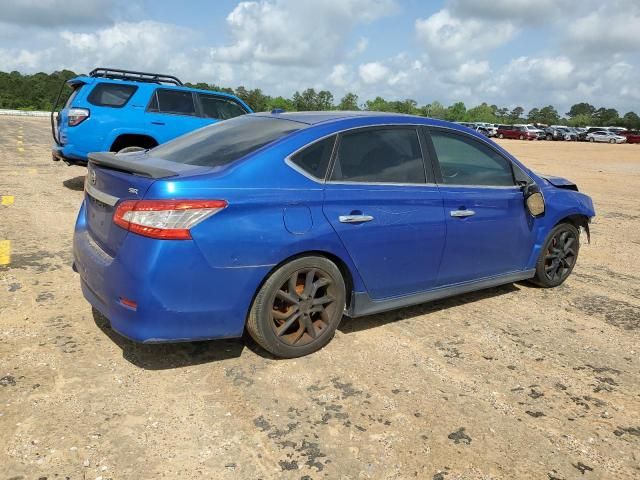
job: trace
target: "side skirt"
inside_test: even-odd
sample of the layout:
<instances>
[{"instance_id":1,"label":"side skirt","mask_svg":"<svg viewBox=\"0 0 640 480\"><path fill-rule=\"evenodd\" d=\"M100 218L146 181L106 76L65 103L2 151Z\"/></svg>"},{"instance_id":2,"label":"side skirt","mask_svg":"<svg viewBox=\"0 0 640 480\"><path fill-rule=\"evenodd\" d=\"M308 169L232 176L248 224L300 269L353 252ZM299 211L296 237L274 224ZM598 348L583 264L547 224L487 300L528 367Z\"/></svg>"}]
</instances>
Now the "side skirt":
<instances>
[{"instance_id":1,"label":"side skirt","mask_svg":"<svg viewBox=\"0 0 640 480\"><path fill-rule=\"evenodd\" d=\"M351 317L358 317L423 303L474 291L480 290L532 278L535 274L535 269L530 269L481 279L439 288L406 296L394 297L382 300L372 300L366 292L354 292L349 310L344 313Z\"/></svg>"}]
</instances>

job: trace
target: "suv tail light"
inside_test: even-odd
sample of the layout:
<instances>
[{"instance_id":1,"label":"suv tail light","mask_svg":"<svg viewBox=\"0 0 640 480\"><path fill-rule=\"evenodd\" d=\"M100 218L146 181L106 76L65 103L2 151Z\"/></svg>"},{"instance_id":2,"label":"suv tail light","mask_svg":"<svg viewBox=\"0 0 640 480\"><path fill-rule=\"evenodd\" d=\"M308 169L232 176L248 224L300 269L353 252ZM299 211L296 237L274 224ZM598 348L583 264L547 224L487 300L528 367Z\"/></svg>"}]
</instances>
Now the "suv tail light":
<instances>
[{"instance_id":1,"label":"suv tail light","mask_svg":"<svg viewBox=\"0 0 640 480\"><path fill-rule=\"evenodd\" d=\"M113 216L113 222L128 231L152 238L161 239L187 240L192 238L189 230L207 218L225 208L229 204L224 200L125 200L118 205Z\"/></svg>"},{"instance_id":2,"label":"suv tail light","mask_svg":"<svg viewBox=\"0 0 640 480\"><path fill-rule=\"evenodd\" d=\"M68 113L68 126L75 126L81 123L89 117L90 113L89 109L77 108L71 108Z\"/></svg>"}]
</instances>

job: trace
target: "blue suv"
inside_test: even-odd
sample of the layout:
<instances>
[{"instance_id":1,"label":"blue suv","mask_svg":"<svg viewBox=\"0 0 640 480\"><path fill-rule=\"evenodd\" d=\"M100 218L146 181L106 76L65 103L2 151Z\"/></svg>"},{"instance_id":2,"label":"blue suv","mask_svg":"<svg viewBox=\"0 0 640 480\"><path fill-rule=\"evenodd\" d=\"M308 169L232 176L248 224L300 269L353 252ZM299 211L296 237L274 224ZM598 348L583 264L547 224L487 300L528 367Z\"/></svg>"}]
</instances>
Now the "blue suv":
<instances>
[{"instance_id":1,"label":"blue suv","mask_svg":"<svg viewBox=\"0 0 640 480\"><path fill-rule=\"evenodd\" d=\"M543 287L556 287L566 280L577 262L581 238L595 212L591 199L566 179L537 175L486 136L451 123L419 117L368 112L315 112L307 113L245 115L191 133L143 153L91 153L85 191L74 234L74 269L79 273L84 296L123 335L139 342L183 341L241 336L246 329L261 346L277 356L294 357L311 353L329 342L344 313L356 317L522 280L530 280Z\"/></svg>"},{"instance_id":2,"label":"blue suv","mask_svg":"<svg viewBox=\"0 0 640 480\"><path fill-rule=\"evenodd\" d=\"M62 86L51 115L52 132L55 143L52 150L53 161L62 160L68 164L86 165L88 153L99 151L126 152L149 149L206 125L252 112L249 106L235 96L223 93L185 87L181 81L174 76L117 69L96 68L88 76L80 75L66 82L73 90L63 108L56 117L55 111L64 87Z\"/></svg>"}]
</instances>

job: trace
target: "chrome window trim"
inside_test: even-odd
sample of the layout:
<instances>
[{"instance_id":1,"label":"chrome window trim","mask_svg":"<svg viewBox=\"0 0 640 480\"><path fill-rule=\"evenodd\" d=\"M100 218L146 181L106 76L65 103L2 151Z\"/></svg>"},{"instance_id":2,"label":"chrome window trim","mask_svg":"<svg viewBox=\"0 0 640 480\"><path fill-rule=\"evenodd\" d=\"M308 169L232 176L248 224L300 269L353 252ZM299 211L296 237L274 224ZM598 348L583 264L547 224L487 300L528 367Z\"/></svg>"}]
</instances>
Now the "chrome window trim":
<instances>
[{"instance_id":1,"label":"chrome window trim","mask_svg":"<svg viewBox=\"0 0 640 480\"><path fill-rule=\"evenodd\" d=\"M300 147L285 157L284 163L298 173L317 184L323 185L332 184L338 185L387 186L434 187L442 188L444 187L467 188L520 189L519 185L506 186L468 185L447 184L434 182L428 183L399 183L377 182L353 182L335 181L317 178L298 166L293 162L291 157L310 146L316 143L334 135L339 135L349 131L368 128L396 126L401 127L432 128L448 130L458 134L466 135L482 143L506 160L513 166L513 161L505 156L484 139L473 136L454 128L446 126L432 125L421 123L378 123L380 124L362 125L351 127L328 134L314 140ZM424 153L421 142L419 142L420 148L423 155L423 159L425 159ZM337 137L334 146L334 154L337 143ZM528 176L528 172L522 171ZM516 166L522 170L517 164Z\"/></svg>"},{"instance_id":2,"label":"chrome window trim","mask_svg":"<svg viewBox=\"0 0 640 480\"><path fill-rule=\"evenodd\" d=\"M85 183L85 191L88 195L101 202L111 206L115 206L120 199L120 198L111 195L101 191L89 183Z\"/></svg>"}]
</instances>

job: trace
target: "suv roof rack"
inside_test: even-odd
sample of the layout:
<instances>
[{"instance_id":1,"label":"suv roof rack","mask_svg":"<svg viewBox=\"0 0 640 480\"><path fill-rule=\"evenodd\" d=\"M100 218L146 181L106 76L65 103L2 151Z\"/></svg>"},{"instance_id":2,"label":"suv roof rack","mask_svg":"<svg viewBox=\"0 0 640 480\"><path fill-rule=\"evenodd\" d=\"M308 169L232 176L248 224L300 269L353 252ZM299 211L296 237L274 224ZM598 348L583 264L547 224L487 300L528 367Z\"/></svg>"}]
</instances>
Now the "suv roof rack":
<instances>
[{"instance_id":1,"label":"suv roof rack","mask_svg":"<svg viewBox=\"0 0 640 480\"><path fill-rule=\"evenodd\" d=\"M167 83L182 86L183 84L181 80L174 76L156 73L151 73L109 68L100 67L93 70L89 73L89 77L100 77L133 81L151 83Z\"/></svg>"}]
</instances>

